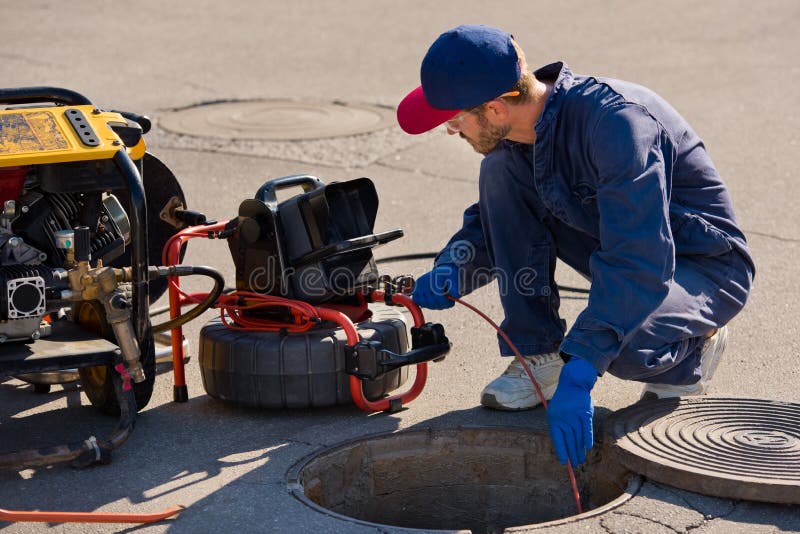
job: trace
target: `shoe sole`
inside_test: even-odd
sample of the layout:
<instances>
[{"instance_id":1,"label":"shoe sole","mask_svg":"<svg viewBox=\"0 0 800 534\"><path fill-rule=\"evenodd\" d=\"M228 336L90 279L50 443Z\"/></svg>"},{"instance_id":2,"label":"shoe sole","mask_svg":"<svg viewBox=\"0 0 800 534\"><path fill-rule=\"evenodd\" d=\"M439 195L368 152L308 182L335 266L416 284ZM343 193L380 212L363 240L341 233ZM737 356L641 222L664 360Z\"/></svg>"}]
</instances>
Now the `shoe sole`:
<instances>
[{"instance_id":1,"label":"shoe sole","mask_svg":"<svg viewBox=\"0 0 800 534\"><path fill-rule=\"evenodd\" d=\"M542 405L541 401L531 406L515 407L511 407L498 402L494 394L482 394L481 399L481 405L487 408L502 411L522 411L534 409ZM550 401L555 391L555 386L551 389L546 389L543 393L546 399Z\"/></svg>"},{"instance_id":2,"label":"shoe sole","mask_svg":"<svg viewBox=\"0 0 800 534\"><path fill-rule=\"evenodd\" d=\"M504 411L523 411L532 409L538 406L538 403L536 406L516 408L508 407L499 403L494 395L489 394L485 394L481 396L481 405L487 408L495 410Z\"/></svg>"}]
</instances>

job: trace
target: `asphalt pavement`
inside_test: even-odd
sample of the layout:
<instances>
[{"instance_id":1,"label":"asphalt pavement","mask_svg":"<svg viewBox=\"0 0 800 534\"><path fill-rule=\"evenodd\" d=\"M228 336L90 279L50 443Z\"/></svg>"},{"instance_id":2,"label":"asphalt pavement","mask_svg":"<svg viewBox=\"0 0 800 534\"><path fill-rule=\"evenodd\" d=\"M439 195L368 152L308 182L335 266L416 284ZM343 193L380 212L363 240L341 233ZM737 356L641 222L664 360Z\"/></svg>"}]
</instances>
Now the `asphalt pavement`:
<instances>
[{"instance_id":1,"label":"asphalt pavement","mask_svg":"<svg viewBox=\"0 0 800 534\"><path fill-rule=\"evenodd\" d=\"M395 124L369 134L321 141L240 143L187 138L161 129L158 120L173 110L206 102L269 99L395 106L419 81L419 64L430 43L444 30L463 23L485 23L513 32L533 66L563 59L575 72L629 79L654 89L674 105L700 134L729 189L758 268L748 307L731 323L729 346L712 385L711 394L800 402L799 255L800 251L797 169L800 159L800 39L800 4L792 0L675 2L611 1L404 2L372 1L217 2L209 1L71 2L1 0L0 61L4 87L51 85L75 89L103 108L132 110L155 119L148 146L179 178L190 207L217 219L228 219L267 179L306 172L328 181L370 176L381 198L376 230L401 227L405 237L376 251L376 257L438 250L460 225L461 211L476 199L479 158L466 143L439 130L418 137L405 136ZM198 334L211 312L185 327L192 359L187 368L189 403L173 404L170 371L159 373L152 402L139 414L135 433L115 454L112 464L83 470L60 467L0 471L0 509L153 512L180 503L188 508L176 518L148 526L0 523L8 533L141 531L146 532L403 532L399 527L373 527L325 515L298 502L287 490L287 471L302 458L331 445L373 434L423 428L452 428L465 425L535 428L543 424L542 412L496 413L479 407L479 390L508 364L498 356L494 333L466 309L425 314L445 326L454 346L446 360L432 365L426 390L402 412L368 416L354 407L313 410L257 410L232 408L205 395L196 359ZM621 507L592 518L551 528L559 532L800 532L799 507L709 497L646 481L637 495ZM77 439L112 429L115 420L97 414L76 385L57 386L43 396L19 380L0 380L0 451ZM601 414L635 403L641 386L605 375L592 394ZM235 273L225 244L200 240L191 244L184 263L215 266L232 282ZM495 319L502 317L495 286L488 286L468 298ZM423 260L385 265L388 274L423 274L430 262ZM569 324L587 303L580 294L567 294L561 312ZM586 281L562 264L554 275L560 284L586 287ZM188 289L202 290L202 282L189 281Z\"/></svg>"}]
</instances>

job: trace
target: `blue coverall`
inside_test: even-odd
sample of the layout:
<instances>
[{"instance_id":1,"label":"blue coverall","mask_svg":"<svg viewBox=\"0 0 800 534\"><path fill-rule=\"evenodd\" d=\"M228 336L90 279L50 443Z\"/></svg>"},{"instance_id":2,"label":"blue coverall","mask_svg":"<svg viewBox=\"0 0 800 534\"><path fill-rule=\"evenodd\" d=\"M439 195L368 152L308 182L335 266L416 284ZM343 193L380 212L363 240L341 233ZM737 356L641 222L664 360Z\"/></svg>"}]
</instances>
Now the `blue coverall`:
<instances>
[{"instance_id":1,"label":"blue coverall","mask_svg":"<svg viewBox=\"0 0 800 534\"><path fill-rule=\"evenodd\" d=\"M665 384L690 384L699 380L700 345L708 332L729 322L745 305L755 270L743 233L737 226L729 194L696 132L665 100L642 86L623 81L574 75L564 63L555 63L534 71L537 79L554 83L535 128L536 138L534 145L502 141L482 162L479 181L479 201L465 211L463 225L437 257L436 265L448 263L460 266L461 294L497 279L505 315L502 327L523 354L532 355L556 351L588 360L601 374L607 370L619 378ZM588 302L565 337L566 324L559 316L559 294L553 277L557 256L592 282ZM509 347L499 338L501 355L512 355Z\"/></svg>"}]
</instances>

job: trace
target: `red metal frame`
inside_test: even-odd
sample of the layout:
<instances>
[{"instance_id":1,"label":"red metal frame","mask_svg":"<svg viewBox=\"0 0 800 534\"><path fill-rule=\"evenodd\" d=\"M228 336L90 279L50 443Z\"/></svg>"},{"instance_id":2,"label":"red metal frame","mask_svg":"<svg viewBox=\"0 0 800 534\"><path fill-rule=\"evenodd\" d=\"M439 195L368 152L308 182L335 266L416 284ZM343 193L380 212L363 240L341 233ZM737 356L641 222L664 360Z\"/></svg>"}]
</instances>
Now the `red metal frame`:
<instances>
[{"instance_id":1,"label":"red metal frame","mask_svg":"<svg viewBox=\"0 0 800 534\"><path fill-rule=\"evenodd\" d=\"M367 400L363 392L363 381L352 374L349 379L350 390L353 401L359 408L367 412L387 411L392 410L398 401L401 405L410 402L418 396L424 388L427 378L427 362L416 364L416 374L414 382L410 389L404 393L374 401ZM357 331L351 320L340 312L329 310L321 306L316 308L319 314L320 318L338 323L346 333L348 344L352 346L358 343L359 339ZM400 294L392 294L392 302L406 307L411 312L416 328L424 325L424 318L421 309L408 296ZM383 291L374 291L371 295L372 300L383 300L385 295Z\"/></svg>"},{"instance_id":2,"label":"red metal frame","mask_svg":"<svg viewBox=\"0 0 800 534\"><path fill-rule=\"evenodd\" d=\"M403 393L375 401L368 400L363 393L363 384L361 379L351 375L349 381L351 396L356 406L367 412L387 411L396 409L397 404L406 404L419 396L427 380L427 362L416 364L416 374L414 382L409 390ZM209 233L223 230L229 221L222 221L212 225L189 227L175 234L166 244L163 251L162 260L166 266L176 265L180 263L180 249L189 239L199 237L208 237ZM186 387L185 376L182 327L171 329L171 339L172 345L174 386L182 388ZM314 308L321 319L335 322L345 331L348 345L356 345L359 340L358 333L352 321L342 312L322 306ZM180 292L179 277L169 277L168 283L170 314L171 319L180 317L182 302ZM410 297L402 294L392 294L391 301L404 306L410 311L416 327L424 325L424 318L421 310ZM371 295L372 300L380 301L385 299L384 291L373 291Z\"/></svg>"},{"instance_id":3,"label":"red metal frame","mask_svg":"<svg viewBox=\"0 0 800 534\"><path fill-rule=\"evenodd\" d=\"M166 266L176 265L180 263L180 252L183 244L191 238L202 237L208 237L208 233L223 230L228 220L211 225L190 227L182 230L174 235L165 245L162 255L162 260ZM185 375L182 326L171 330L171 338L173 362L174 387L186 388ZM170 318L175 319L181 315L181 298L179 290L180 285L179 277L168 277L168 283Z\"/></svg>"}]
</instances>

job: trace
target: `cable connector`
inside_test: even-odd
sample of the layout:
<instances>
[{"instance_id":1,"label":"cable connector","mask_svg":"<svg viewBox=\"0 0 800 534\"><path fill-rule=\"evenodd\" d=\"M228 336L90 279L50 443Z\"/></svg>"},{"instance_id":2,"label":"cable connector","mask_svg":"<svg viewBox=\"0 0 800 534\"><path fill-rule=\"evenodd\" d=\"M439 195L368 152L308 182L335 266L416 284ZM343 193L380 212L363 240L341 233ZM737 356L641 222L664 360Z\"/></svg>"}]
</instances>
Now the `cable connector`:
<instances>
[{"instance_id":1,"label":"cable connector","mask_svg":"<svg viewBox=\"0 0 800 534\"><path fill-rule=\"evenodd\" d=\"M384 295L383 299L386 305L393 306L401 305L393 301L393 296L396 294L410 294L413 289L414 283L413 277L409 275L402 275L392 278L387 275L384 275L379 278L379 284L382 288Z\"/></svg>"},{"instance_id":2,"label":"cable connector","mask_svg":"<svg viewBox=\"0 0 800 534\"><path fill-rule=\"evenodd\" d=\"M231 219L225 226L223 230L215 232L208 232L208 239L226 239L234 234L238 231L239 227L239 223L238 219Z\"/></svg>"},{"instance_id":3,"label":"cable connector","mask_svg":"<svg viewBox=\"0 0 800 534\"><path fill-rule=\"evenodd\" d=\"M195 267L188 265L176 265L172 266L148 266L148 275L150 280L152 280L163 277L187 276L190 275L195 274Z\"/></svg>"},{"instance_id":4,"label":"cable connector","mask_svg":"<svg viewBox=\"0 0 800 534\"><path fill-rule=\"evenodd\" d=\"M206 224L207 220L206 215L197 211L184 209L180 208L176 208L174 211L173 216L187 226L191 227Z\"/></svg>"}]
</instances>

